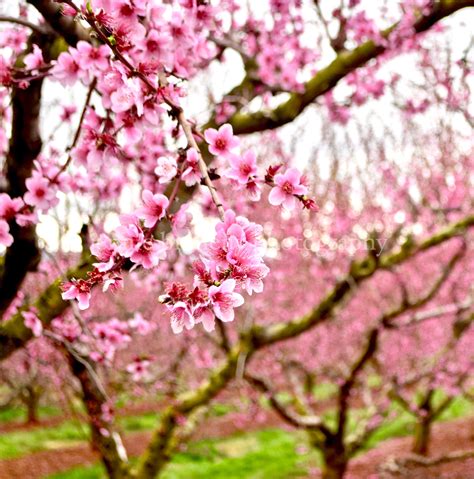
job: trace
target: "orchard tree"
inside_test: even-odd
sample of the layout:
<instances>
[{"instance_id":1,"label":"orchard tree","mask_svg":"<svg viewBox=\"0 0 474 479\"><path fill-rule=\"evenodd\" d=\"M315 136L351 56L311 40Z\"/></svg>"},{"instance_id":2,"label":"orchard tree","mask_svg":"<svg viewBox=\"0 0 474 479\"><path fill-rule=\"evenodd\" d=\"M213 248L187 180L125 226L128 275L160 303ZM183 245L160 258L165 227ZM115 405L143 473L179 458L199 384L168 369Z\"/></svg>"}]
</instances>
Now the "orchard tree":
<instances>
[{"instance_id":1,"label":"orchard tree","mask_svg":"<svg viewBox=\"0 0 474 479\"><path fill-rule=\"evenodd\" d=\"M0 203L0 243L6 248L0 263L0 358L5 359L40 333L63 351L81 387L94 441L110 477L158 477L207 405L236 377L243 378L254 354L264 357L273 345L316 331L362 288L362 295L353 300L363 305L365 287L375 298L369 321L387 306L397 307L393 281L379 279L403 267L425 278L457 257L453 249L474 224L472 213L472 152L466 130L472 123L470 112L469 39L452 53L450 27L463 29L457 11L474 5L470 0L406 0L375 8L369 1L329 2L268 0L250 11L245 2L192 0L150 1L105 0L73 1L30 0L0 18L7 25L0 34L1 119L0 150L4 156ZM115 360L121 361L133 384L152 376L163 355L173 376L175 358L194 358L163 411L148 448L133 467L129 461L113 420L113 406L107 378ZM58 269L58 278L31 299L21 295L25 283L44 262ZM395 104L397 124L379 121L377 114L363 109L383 99ZM351 346L354 381L367 361L358 349ZM127 306L119 314L107 309L107 297L115 293ZM441 137L426 126L428 118L448 118ZM138 315L141 295L153 300L155 314ZM146 356L126 359L142 337L147 346ZM315 142L311 116L323 119L321 140ZM405 84L396 64L400 57L411 63ZM205 368L193 375L193 364L206 355L206 349L212 351ZM425 285L415 284L415 300L427 294ZM360 244L336 248L356 234ZM394 150L414 164L394 160ZM428 258L429 269L421 268L419 259Z\"/></svg>"},{"instance_id":2,"label":"orchard tree","mask_svg":"<svg viewBox=\"0 0 474 479\"><path fill-rule=\"evenodd\" d=\"M342 478L347 469L350 459L364 448L378 428L394 418L390 399L394 398L417 419L415 430L414 453L425 453L431 425L459 394L470 376L473 367L471 354L459 357L454 351L457 346L462 350L472 339L463 344L460 339L470 330L473 315L471 300L444 306L441 295L450 285L450 278L457 269L466 252L465 245L461 243L446 264L421 294L416 297L398 277L392 283L393 274L378 281L387 282L393 288L398 280L402 289L397 304L376 316L367 306L371 301L371 290L360 290L348 304L335 314L334 319L311 333L307 333L286 348L275 348L261 359L263 364L256 361L256 371L270 371L271 379L251 369L244 375L248 382L266 395L273 409L291 426L307 431L310 444L321 452L324 462L322 478ZM329 415L315 396L315 387L319 384L332 384L335 388L328 405L335 415ZM412 328L436 319L444 321L422 327L416 336ZM411 393L417 407L413 407L400 391L401 387L406 394ZM424 305L441 302L442 306L429 310ZM433 395L442 390L447 394L441 401ZM436 351L432 352L434 342L443 341ZM446 316L456 312L454 323ZM402 384L398 384L394 369L398 372ZM431 342L421 335L432 334ZM422 391L422 399L416 402Z\"/></svg>"}]
</instances>

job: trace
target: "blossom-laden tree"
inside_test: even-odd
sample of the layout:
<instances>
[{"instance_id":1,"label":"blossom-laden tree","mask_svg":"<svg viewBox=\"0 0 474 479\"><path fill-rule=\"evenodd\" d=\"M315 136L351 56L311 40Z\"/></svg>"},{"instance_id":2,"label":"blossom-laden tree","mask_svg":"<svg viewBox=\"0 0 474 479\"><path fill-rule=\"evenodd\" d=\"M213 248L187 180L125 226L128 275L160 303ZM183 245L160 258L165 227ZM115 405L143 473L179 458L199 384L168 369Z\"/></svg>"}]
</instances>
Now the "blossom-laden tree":
<instances>
[{"instance_id":1,"label":"blossom-laden tree","mask_svg":"<svg viewBox=\"0 0 474 479\"><path fill-rule=\"evenodd\" d=\"M37 336L62 350L81 389L95 443L110 478L157 478L207 406L234 378L247 379L272 397L270 385L253 371L259 364L277 384L282 370L321 370L338 383L338 425L336 432L309 420L314 442L326 452L327 477L342 477L348 461L387 410L384 392L408 383L417 354L448 354L457 386L472 368L472 357L456 349L473 343L467 321L445 307L468 300L472 279L460 265L472 264L472 178L470 42L462 29L462 19L456 12L474 5L470 0L404 0L381 6L359 0L341 1L268 0L251 9L238 0L113 0L65 1L30 0L0 18L5 25L0 34L0 151L4 158L0 200L0 242L6 250L0 261L0 359L6 359ZM135 390L167 391L169 396L149 445L136 463L130 463L113 419L113 381ZM417 351L374 392L376 420L368 420L360 440L347 442L346 427L354 390L370 390L369 365L376 374L393 355L396 342ZM440 341L424 345L432 319L415 325L423 347L410 342L408 314L421 315L425 308L438 308ZM283 413L297 425L306 424L306 412ZM426 363L438 380L445 367ZM69 95L82 97L81 105L64 101ZM32 285L43 289L32 297L25 293ZM463 320L462 334L451 323ZM454 329L456 341L445 340ZM42 286L54 274L58 279ZM401 59L410 67L398 68Z\"/></svg>"}]
</instances>

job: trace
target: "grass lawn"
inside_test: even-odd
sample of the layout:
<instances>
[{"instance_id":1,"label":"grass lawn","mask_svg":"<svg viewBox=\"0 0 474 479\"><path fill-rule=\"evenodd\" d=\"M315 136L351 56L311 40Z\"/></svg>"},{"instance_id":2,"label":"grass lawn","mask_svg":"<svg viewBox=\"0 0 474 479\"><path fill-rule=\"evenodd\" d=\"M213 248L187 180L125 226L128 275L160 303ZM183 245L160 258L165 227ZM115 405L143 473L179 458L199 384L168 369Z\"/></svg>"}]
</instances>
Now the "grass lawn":
<instances>
[{"instance_id":1,"label":"grass lawn","mask_svg":"<svg viewBox=\"0 0 474 479\"><path fill-rule=\"evenodd\" d=\"M88 441L88 427L86 423L75 420L66 420L53 427L40 427L29 430L21 430L0 434L0 460L19 456L42 450L69 447ZM128 432L151 430L156 426L159 417L157 413L144 413L139 415L120 417L117 421L121 430ZM230 406L217 403L211 407L210 416L222 416L233 410ZM20 410L16 409L3 410L4 418L10 418L13 423L21 419ZM56 412L51 410L50 416Z\"/></svg>"},{"instance_id":2,"label":"grass lawn","mask_svg":"<svg viewBox=\"0 0 474 479\"><path fill-rule=\"evenodd\" d=\"M278 429L268 429L257 432L238 434L223 440L204 440L189 445L187 451L175 455L163 476L164 479L239 479L243 478L262 479L270 479L300 478L307 477L307 467L317 463L317 454L308 452L305 446L305 435L301 433L293 433ZM99 464L91 467L78 468L62 473L49 476L48 479L100 479L105 478L103 469Z\"/></svg>"},{"instance_id":3,"label":"grass lawn","mask_svg":"<svg viewBox=\"0 0 474 479\"><path fill-rule=\"evenodd\" d=\"M22 407L9 407L0 411L0 423L24 423L26 420L26 408ZM62 412L59 408L51 406L40 406L38 412L38 416L40 419L44 419L58 415Z\"/></svg>"}]
</instances>

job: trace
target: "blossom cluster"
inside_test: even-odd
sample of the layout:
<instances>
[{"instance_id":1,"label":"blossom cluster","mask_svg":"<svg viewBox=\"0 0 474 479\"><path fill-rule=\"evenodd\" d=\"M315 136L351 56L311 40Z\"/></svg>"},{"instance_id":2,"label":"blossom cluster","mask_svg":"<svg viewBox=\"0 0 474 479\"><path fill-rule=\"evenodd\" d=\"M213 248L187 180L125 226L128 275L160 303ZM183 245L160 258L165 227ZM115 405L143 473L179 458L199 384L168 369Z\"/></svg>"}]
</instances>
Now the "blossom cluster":
<instances>
[{"instance_id":1,"label":"blossom cluster","mask_svg":"<svg viewBox=\"0 0 474 479\"><path fill-rule=\"evenodd\" d=\"M254 292L259 293L263 291L263 280L267 275L270 269L263 263L263 256L262 227L241 216L237 216L232 210L227 210L223 220L216 225L216 236L213 242L203 244L200 249L200 258L194 264L195 281L192 290L179 283L172 283L165 294L160 299L167 307L171 314L171 323L174 333L182 332L183 328L190 329L200 322L207 331L212 331L215 326L215 317L224 322L233 321L235 313L233 309L244 304L244 298L238 291L245 291L250 295Z\"/></svg>"},{"instance_id":2,"label":"blossom cluster","mask_svg":"<svg viewBox=\"0 0 474 479\"><path fill-rule=\"evenodd\" d=\"M237 149L239 145L239 139L233 135L233 129L229 123L221 126L218 130L210 128L205 131L204 136L209 146L209 152L227 161L230 166L223 171L223 176L229 179L237 190L245 190L252 201L260 201L262 186L266 184L272 188L268 198L271 205L278 206L282 205L286 210L293 210L299 200L303 207L309 209L316 209L316 203L307 196L308 188L305 178L297 168L291 167L283 172L283 165L270 166L264 175L260 174L257 167L257 158L254 150L248 150L242 154L238 154Z\"/></svg>"},{"instance_id":3,"label":"blossom cluster","mask_svg":"<svg viewBox=\"0 0 474 479\"><path fill-rule=\"evenodd\" d=\"M121 271L129 260L135 268L140 266L146 269L151 269L159 265L159 261L166 259L167 246L165 242L153 238L154 229L158 222L166 216L169 203L168 198L161 194L154 194L146 189L142 194L143 204L134 214L122 215L120 219L120 224L115 233L116 238L113 242L108 235L101 234L99 240L91 246L91 253L100 261L94 264L94 269L88 273L88 279L74 279L70 282L63 284L62 298L66 300L77 300L79 309L84 310L89 307L92 287L102 283L104 292L110 288L114 290L122 285Z\"/></svg>"}]
</instances>

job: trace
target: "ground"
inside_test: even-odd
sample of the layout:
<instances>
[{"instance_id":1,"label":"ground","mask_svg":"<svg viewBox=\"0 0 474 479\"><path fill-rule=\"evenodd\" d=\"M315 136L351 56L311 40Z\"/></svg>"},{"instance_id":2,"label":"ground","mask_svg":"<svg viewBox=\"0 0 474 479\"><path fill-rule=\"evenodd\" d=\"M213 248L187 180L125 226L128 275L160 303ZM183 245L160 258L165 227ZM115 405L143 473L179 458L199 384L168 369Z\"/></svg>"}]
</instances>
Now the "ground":
<instances>
[{"instance_id":1,"label":"ground","mask_svg":"<svg viewBox=\"0 0 474 479\"><path fill-rule=\"evenodd\" d=\"M207 421L196 432L188 449L176 457L166 475L166 479L200 479L209 477L215 479L269 479L305 477L317 478L317 457L306 446L304 434L297 433L288 428L271 412L267 412L263 423L250 422L236 426L230 415L214 416ZM10 444L10 449L4 449L3 457L11 457L0 461L0 479L26 478L31 479L95 479L104 477L97 456L81 438L76 429L69 431L70 424L51 417L46 424L57 433L57 437L45 434L45 423L39 428L25 428L10 424L2 427L14 441L16 449ZM382 441L374 448L354 459L348 472L347 479L374 479L379 477L378 470L380 465L392 457L400 457L409 452L411 437L400 437ZM435 424L430 455L438 455L460 450L474 449L474 416ZM411 468L409 474L388 476L382 479L474 479L474 458L447 464L433 468ZM155 416L144 412L141 416L130 416L124 420L123 427L130 432L126 436L126 447L131 457L140 453L150 436L150 431L141 431L156 420ZM30 436L40 433L41 447L48 449L28 452Z\"/></svg>"}]
</instances>

